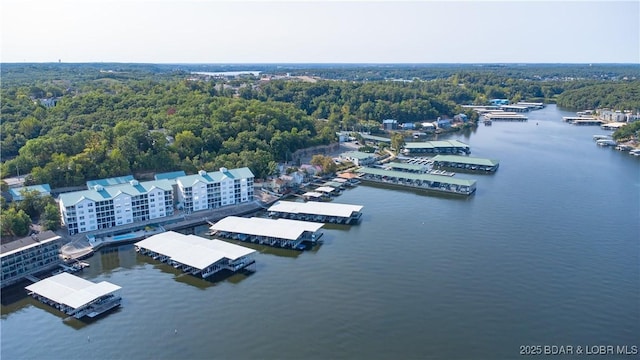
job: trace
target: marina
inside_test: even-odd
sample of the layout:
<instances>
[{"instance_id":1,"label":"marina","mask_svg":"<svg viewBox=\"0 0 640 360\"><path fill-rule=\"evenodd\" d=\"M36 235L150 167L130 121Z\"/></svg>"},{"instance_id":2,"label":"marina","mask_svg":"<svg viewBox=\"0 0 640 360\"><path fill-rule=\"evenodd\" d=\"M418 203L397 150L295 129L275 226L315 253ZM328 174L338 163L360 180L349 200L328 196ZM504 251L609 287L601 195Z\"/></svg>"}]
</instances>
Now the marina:
<instances>
[{"instance_id":1,"label":"marina","mask_svg":"<svg viewBox=\"0 0 640 360\"><path fill-rule=\"evenodd\" d=\"M25 288L32 297L65 313L78 319L85 317L93 318L114 308L121 304L121 297L118 293L121 287L105 281L98 283L94 283L76 276L63 272L35 283Z\"/></svg>"},{"instance_id":2,"label":"marina","mask_svg":"<svg viewBox=\"0 0 640 360\"><path fill-rule=\"evenodd\" d=\"M480 158L498 155L504 167L494 176L477 176L480 190L471 197L419 196L415 191L394 191L388 186L359 186L346 191L336 201L364 206L360 226L324 225L323 246L304 252L246 244L257 250L254 276L240 270L218 283L180 272L171 266L137 254L133 245L122 243L101 248L84 261L92 265L78 275L95 283L105 280L123 287L122 305L94 322L85 322L66 315L28 296L22 284L2 289L2 359L50 359L54 353L69 359L116 359L125 356L130 359L339 359L394 359L398 357L446 359L511 359L517 356L518 345L533 340L549 344L570 334L570 341L637 343L640 326L638 282L638 226L639 202L628 190L637 188L640 158L596 146L590 137L600 129L568 126L559 119L574 112L557 110L553 104L538 112L540 127L533 122L478 128L469 138L460 133L449 135L469 144ZM303 334L312 340L303 342L269 329L285 329L292 334ZM194 233L207 238L208 225L198 225ZM571 203L571 216L557 203Z\"/></svg>"},{"instance_id":3,"label":"marina","mask_svg":"<svg viewBox=\"0 0 640 360\"><path fill-rule=\"evenodd\" d=\"M437 155L432 159L433 161L434 167L440 167L453 168L473 171L486 172L496 172L500 164L498 160L482 158L451 155Z\"/></svg>"},{"instance_id":4,"label":"marina","mask_svg":"<svg viewBox=\"0 0 640 360\"><path fill-rule=\"evenodd\" d=\"M476 191L476 180L457 179L440 175L407 173L367 167L356 170L358 173L362 174L361 179L367 181L378 183L431 191L469 196Z\"/></svg>"},{"instance_id":5,"label":"marina","mask_svg":"<svg viewBox=\"0 0 640 360\"><path fill-rule=\"evenodd\" d=\"M346 204L332 203L305 203L286 201L278 201L268 209L269 216L279 218L339 224L358 224L362 216L362 211L363 206Z\"/></svg>"},{"instance_id":6,"label":"marina","mask_svg":"<svg viewBox=\"0 0 640 360\"><path fill-rule=\"evenodd\" d=\"M171 231L154 235L135 244L135 249L138 253L169 264L175 268L187 273L205 278L224 270L235 272L247 268L255 263L253 257L255 250L216 239L209 240L195 235L186 235Z\"/></svg>"},{"instance_id":7,"label":"marina","mask_svg":"<svg viewBox=\"0 0 640 360\"><path fill-rule=\"evenodd\" d=\"M285 219L273 219L253 217L249 218L231 216L225 218L210 226L210 235L236 240L283 248L299 250L307 249L303 242L314 244L318 243L323 234L320 231L324 224L305 221Z\"/></svg>"}]
</instances>

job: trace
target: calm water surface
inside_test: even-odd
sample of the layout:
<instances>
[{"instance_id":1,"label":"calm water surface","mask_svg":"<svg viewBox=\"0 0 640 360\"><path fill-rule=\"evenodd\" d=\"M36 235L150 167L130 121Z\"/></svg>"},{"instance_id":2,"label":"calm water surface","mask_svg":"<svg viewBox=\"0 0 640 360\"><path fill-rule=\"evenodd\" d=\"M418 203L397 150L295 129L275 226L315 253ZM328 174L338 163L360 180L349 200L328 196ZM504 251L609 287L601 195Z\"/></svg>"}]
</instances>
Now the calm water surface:
<instances>
[{"instance_id":1,"label":"calm water surface","mask_svg":"<svg viewBox=\"0 0 640 360\"><path fill-rule=\"evenodd\" d=\"M478 193L467 199L431 196L412 191L363 186L346 191L335 202L365 205L362 224L355 227L326 227L323 245L313 251L301 253L258 247L257 270L253 275L238 275L215 282L202 281L135 253L132 245L104 250L88 260L92 265L80 275L92 281L110 281L123 287L123 307L89 324L67 319L63 315L25 296L20 287L4 291L1 323L1 359L331 359L335 358L366 359L520 359L520 345L640 345L640 160L625 153L595 146L591 135L607 133L596 127L578 127L561 123L561 117L573 114L551 107L530 113L528 123L498 123L455 138L470 144L474 156L500 159L500 168L495 175L456 174L456 178L477 178Z\"/></svg>"}]
</instances>

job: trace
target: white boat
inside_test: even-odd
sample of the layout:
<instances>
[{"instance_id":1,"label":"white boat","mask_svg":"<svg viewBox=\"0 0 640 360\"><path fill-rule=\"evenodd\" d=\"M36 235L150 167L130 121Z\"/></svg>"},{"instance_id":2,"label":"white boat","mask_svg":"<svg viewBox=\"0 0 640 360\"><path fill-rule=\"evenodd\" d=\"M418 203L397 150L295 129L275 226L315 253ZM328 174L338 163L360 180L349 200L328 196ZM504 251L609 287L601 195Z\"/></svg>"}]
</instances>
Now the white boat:
<instances>
[{"instance_id":1,"label":"white boat","mask_svg":"<svg viewBox=\"0 0 640 360\"><path fill-rule=\"evenodd\" d=\"M635 150L630 150L629 153L630 154L634 156L640 156L640 149L633 149Z\"/></svg>"},{"instance_id":2,"label":"white boat","mask_svg":"<svg viewBox=\"0 0 640 360\"><path fill-rule=\"evenodd\" d=\"M597 145L602 146L616 146L617 144L617 142L611 139L601 139L596 141Z\"/></svg>"},{"instance_id":3,"label":"white boat","mask_svg":"<svg viewBox=\"0 0 640 360\"><path fill-rule=\"evenodd\" d=\"M611 139L611 136L609 135L593 135L593 139L594 141L606 139Z\"/></svg>"}]
</instances>

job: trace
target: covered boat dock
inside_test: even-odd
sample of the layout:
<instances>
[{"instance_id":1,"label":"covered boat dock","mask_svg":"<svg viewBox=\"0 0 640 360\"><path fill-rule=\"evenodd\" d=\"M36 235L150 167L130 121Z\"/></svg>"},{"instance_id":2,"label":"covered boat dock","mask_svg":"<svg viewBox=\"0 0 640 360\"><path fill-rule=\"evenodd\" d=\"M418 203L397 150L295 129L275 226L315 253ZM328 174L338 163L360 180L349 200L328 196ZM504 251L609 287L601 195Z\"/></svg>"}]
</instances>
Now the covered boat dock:
<instances>
[{"instance_id":1,"label":"covered boat dock","mask_svg":"<svg viewBox=\"0 0 640 360\"><path fill-rule=\"evenodd\" d=\"M255 250L216 239L209 240L195 235L186 235L171 231L166 231L135 243L135 248L138 253L152 257L157 260L167 263L187 273L205 278L223 270L235 272L245 268L255 263L253 256Z\"/></svg>"},{"instance_id":2,"label":"covered boat dock","mask_svg":"<svg viewBox=\"0 0 640 360\"><path fill-rule=\"evenodd\" d=\"M253 217L249 218L230 216L219 221L210 227L212 235L243 241L276 247L304 250L305 246L301 243L305 242L316 243L322 235L319 231L324 224L304 221L285 219L273 219Z\"/></svg>"},{"instance_id":3,"label":"covered boat dock","mask_svg":"<svg viewBox=\"0 0 640 360\"><path fill-rule=\"evenodd\" d=\"M404 172L417 173L427 173L429 170L429 166L424 163L407 163L391 162L384 165L383 168L387 170L400 171Z\"/></svg>"},{"instance_id":4,"label":"covered boat dock","mask_svg":"<svg viewBox=\"0 0 640 360\"><path fill-rule=\"evenodd\" d=\"M457 154L461 153L468 154L470 153L470 146L457 140L442 140L440 141L414 142L409 142L404 145L403 154L407 155L426 154Z\"/></svg>"},{"instance_id":5,"label":"covered boat dock","mask_svg":"<svg viewBox=\"0 0 640 360\"><path fill-rule=\"evenodd\" d=\"M329 186L322 186L317 188L313 191L316 192L323 193L329 196L335 196L339 195L340 191L339 189Z\"/></svg>"},{"instance_id":6,"label":"covered boat dock","mask_svg":"<svg viewBox=\"0 0 640 360\"><path fill-rule=\"evenodd\" d=\"M315 203L317 204L286 201L278 201L268 209L270 216L279 218L319 222L342 224L357 224L361 218L363 206L346 204L332 203Z\"/></svg>"},{"instance_id":7,"label":"covered boat dock","mask_svg":"<svg viewBox=\"0 0 640 360\"><path fill-rule=\"evenodd\" d=\"M499 166L499 161L497 160L482 158L453 155L437 155L432 159L435 167L444 167L462 169L474 171L495 172Z\"/></svg>"},{"instance_id":8,"label":"covered boat dock","mask_svg":"<svg viewBox=\"0 0 640 360\"><path fill-rule=\"evenodd\" d=\"M485 120L492 121L516 121L523 122L529 120L526 116L512 112L492 112L483 115Z\"/></svg>"},{"instance_id":9,"label":"covered boat dock","mask_svg":"<svg viewBox=\"0 0 640 360\"><path fill-rule=\"evenodd\" d=\"M329 195L325 193L313 191L309 192L305 192L302 196L305 201L321 201L324 199L329 197Z\"/></svg>"},{"instance_id":10,"label":"covered boat dock","mask_svg":"<svg viewBox=\"0 0 640 360\"><path fill-rule=\"evenodd\" d=\"M393 185L432 191L456 194L465 195L470 195L474 193L476 189L476 180L458 179L446 176L427 174L418 174L386 170L375 168L363 167L356 171L362 174L361 180L365 181L369 181L377 183Z\"/></svg>"},{"instance_id":11,"label":"covered boat dock","mask_svg":"<svg viewBox=\"0 0 640 360\"><path fill-rule=\"evenodd\" d=\"M80 319L86 316L92 318L120 305L121 303L121 297L118 293L121 287L105 281L99 283L95 283L65 272L61 273L37 282L25 288L29 294L38 300L59 310L70 316Z\"/></svg>"}]
</instances>

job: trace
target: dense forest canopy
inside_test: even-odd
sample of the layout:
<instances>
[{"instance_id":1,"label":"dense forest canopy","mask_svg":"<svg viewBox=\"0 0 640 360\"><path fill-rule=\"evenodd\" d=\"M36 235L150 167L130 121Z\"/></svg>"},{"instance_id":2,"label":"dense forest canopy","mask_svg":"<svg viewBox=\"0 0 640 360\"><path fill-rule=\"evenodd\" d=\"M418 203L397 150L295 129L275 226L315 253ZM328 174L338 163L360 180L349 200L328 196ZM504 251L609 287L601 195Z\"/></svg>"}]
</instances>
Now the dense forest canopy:
<instances>
[{"instance_id":1,"label":"dense forest canopy","mask_svg":"<svg viewBox=\"0 0 640 360\"><path fill-rule=\"evenodd\" d=\"M430 121L464 112L474 121L478 115L459 106L465 104L486 105L491 98L550 102L558 100L563 106L574 108L595 108L589 104L630 109L640 109L639 80L634 78L640 69L637 65L348 65L268 64L218 65L178 64L2 64L2 90L0 147L2 156L2 177L30 173L33 183L49 183L53 187L80 185L90 179L139 173L181 169L191 173L199 169L249 166L259 178L275 173L277 162L285 160L296 150L335 141L337 130L374 130L387 118L397 119L400 123ZM191 73L195 71L237 71L262 70L261 76L247 76L235 78L203 78ZM321 76L326 79L308 78L301 82L295 75ZM55 98L55 106L41 100Z\"/></svg>"}]
</instances>

